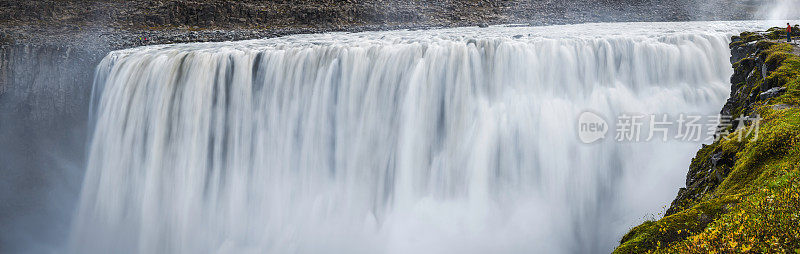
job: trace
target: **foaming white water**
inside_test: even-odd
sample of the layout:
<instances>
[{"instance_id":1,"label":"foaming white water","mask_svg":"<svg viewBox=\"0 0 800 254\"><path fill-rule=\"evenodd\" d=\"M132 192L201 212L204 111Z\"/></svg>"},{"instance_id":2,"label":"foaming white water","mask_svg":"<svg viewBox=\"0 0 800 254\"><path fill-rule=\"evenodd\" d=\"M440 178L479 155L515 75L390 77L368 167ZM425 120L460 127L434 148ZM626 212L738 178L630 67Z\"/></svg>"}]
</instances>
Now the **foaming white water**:
<instances>
[{"instance_id":1,"label":"foaming white water","mask_svg":"<svg viewBox=\"0 0 800 254\"><path fill-rule=\"evenodd\" d=\"M83 191L72 234L72 251L82 253L278 253L359 252L370 253L537 252L558 253L611 251L623 233L646 215L659 212L674 195L699 144L679 142L620 143L609 140L589 145L579 143L575 126L578 114L589 109L612 120L621 112L715 114L728 96L730 73L728 35L760 25L742 22L595 24L546 27L505 27L301 35L255 41L157 46L112 52L99 66L96 84L96 122Z\"/></svg>"}]
</instances>

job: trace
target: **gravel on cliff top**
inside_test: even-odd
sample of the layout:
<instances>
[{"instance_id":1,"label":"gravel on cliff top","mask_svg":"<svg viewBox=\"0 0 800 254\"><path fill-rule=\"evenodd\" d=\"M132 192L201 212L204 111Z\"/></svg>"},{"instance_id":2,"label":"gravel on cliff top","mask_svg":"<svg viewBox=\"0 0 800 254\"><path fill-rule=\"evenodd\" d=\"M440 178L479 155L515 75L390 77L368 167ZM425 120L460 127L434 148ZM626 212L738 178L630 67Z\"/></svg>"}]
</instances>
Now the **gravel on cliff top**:
<instances>
[{"instance_id":1,"label":"gravel on cliff top","mask_svg":"<svg viewBox=\"0 0 800 254\"><path fill-rule=\"evenodd\" d=\"M135 0L130 1L120 0L95 1L81 0L7 0L0 2L0 45L14 43L73 46L78 45L98 45L113 49L124 48L141 45L186 42L219 41L272 37L289 34L337 31L359 31L410 28L451 27L510 23L540 25L595 22L654 21L722 20L751 19L758 1L704 0L598 0L590 1L568 0L512 0L500 1L478 0L368 0L364 1L348 0L282 0L268 1L246 0L239 1L221 0L157 0L153 1Z\"/></svg>"}]
</instances>

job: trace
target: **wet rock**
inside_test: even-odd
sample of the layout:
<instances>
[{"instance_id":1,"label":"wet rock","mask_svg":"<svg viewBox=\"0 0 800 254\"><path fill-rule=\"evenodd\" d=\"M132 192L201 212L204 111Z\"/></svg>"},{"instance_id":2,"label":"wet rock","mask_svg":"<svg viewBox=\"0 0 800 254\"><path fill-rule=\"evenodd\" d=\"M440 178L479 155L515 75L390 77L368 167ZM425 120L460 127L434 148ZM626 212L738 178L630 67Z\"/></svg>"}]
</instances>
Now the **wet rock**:
<instances>
[{"instance_id":1,"label":"wet rock","mask_svg":"<svg viewBox=\"0 0 800 254\"><path fill-rule=\"evenodd\" d=\"M786 104L776 104L771 106L771 108L775 110L781 110L791 108L795 107L794 106Z\"/></svg>"},{"instance_id":2,"label":"wet rock","mask_svg":"<svg viewBox=\"0 0 800 254\"><path fill-rule=\"evenodd\" d=\"M781 95L786 91L786 87L775 87L770 89L765 92L759 94L758 97L759 100L764 100L773 98L777 97Z\"/></svg>"},{"instance_id":3,"label":"wet rock","mask_svg":"<svg viewBox=\"0 0 800 254\"><path fill-rule=\"evenodd\" d=\"M753 67L745 80L746 84L750 85L754 84L760 79L759 74L760 76L760 72L759 69Z\"/></svg>"},{"instance_id":4,"label":"wet rock","mask_svg":"<svg viewBox=\"0 0 800 254\"><path fill-rule=\"evenodd\" d=\"M734 63L734 73L731 77L730 82L735 86L732 92L736 90L739 84L745 82L752 71L756 65L756 61L751 58L742 58L742 59Z\"/></svg>"},{"instance_id":5,"label":"wet rock","mask_svg":"<svg viewBox=\"0 0 800 254\"><path fill-rule=\"evenodd\" d=\"M733 167L734 158L735 154L726 153L722 152L717 152L711 156L712 170L715 176L718 183L721 183L728 174L730 169Z\"/></svg>"},{"instance_id":6,"label":"wet rock","mask_svg":"<svg viewBox=\"0 0 800 254\"><path fill-rule=\"evenodd\" d=\"M740 45L731 47L731 64L738 62L747 57L755 51L755 47L756 41ZM734 36L735 42L739 42L743 40L739 36ZM738 44L732 43L733 46Z\"/></svg>"},{"instance_id":7,"label":"wet rock","mask_svg":"<svg viewBox=\"0 0 800 254\"><path fill-rule=\"evenodd\" d=\"M766 64L766 57L768 57L764 54L758 54L757 58L755 59L758 66L761 71L761 77L762 79L767 77L769 75L770 71Z\"/></svg>"}]
</instances>

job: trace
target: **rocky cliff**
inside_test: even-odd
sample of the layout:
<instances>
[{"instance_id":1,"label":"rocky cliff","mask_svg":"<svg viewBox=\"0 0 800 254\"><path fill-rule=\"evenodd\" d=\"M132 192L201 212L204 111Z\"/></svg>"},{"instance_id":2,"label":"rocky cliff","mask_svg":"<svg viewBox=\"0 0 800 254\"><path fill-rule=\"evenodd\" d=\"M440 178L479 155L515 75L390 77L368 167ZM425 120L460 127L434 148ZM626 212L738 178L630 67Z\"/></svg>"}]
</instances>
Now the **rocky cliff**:
<instances>
[{"instance_id":1,"label":"rocky cliff","mask_svg":"<svg viewBox=\"0 0 800 254\"><path fill-rule=\"evenodd\" d=\"M644 222L625 235L615 253L662 253L795 252L800 251L800 106L800 50L796 44L785 43L783 28L773 28L765 32L746 32L732 38L731 48L734 73L731 78L731 95L720 113L726 121L720 124L716 135L719 140L700 149L690 165L685 187L681 189L662 219Z\"/></svg>"},{"instance_id":2,"label":"rocky cliff","mask_svg":"<svg viewBox=\"0 0 800 254\"><path fill-rule=\"evenodd\" d=\"M18 44L0 46L0 127L0 189L0 226L5 233L0 239L0 253L20 253L25 252L42 253L49 252L46 241L62 237L67 231L82 177L84 161L89 97L95 64L104 56L101 52L62 47ZM36 246L43 249L20 249L19 246ZM37 244L30 241L45 241L45 244Z\"/></svg>"}]
</instances>

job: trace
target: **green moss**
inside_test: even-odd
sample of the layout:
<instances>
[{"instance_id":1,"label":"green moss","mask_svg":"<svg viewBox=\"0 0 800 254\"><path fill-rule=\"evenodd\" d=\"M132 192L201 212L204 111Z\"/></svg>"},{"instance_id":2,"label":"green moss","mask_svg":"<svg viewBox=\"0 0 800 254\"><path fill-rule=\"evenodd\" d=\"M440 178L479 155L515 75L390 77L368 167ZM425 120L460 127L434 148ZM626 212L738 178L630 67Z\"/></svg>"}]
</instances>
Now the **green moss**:
<instances>
[{"instance_id":1,"label":"green moss","mask_svg":"<svg viewBox=\"0 0 800 254\"><path fill-rule=\"evenodd\" d=\"M786 35L785 28L778 27L775 27L768 29L765 36L769 39L775 40L778 39L785 38Z\"/></svg>"},{"instance_id":2,"label":"green moss","mask_svg":"<svg viewBox=\"0 0 800 254\"><path fill-rule=\"evenodd\" d=\"M738 197L734 195L711 199L700 202L694 206L678 213L665 217L657 221L648 221L634 228L622 238L621 244L613 253L641 253L651 250L668 246L670 243L682 240L697 232L702 232L708 224L718 217L730 206L737 201Z\"/></svg>"},{"instance_id":3,"label":"green moss","mask_svg":"<svg viewBox=\"0 0 800 254\"><path fill-rule=\"evenodd\" d=\"M750 32L744 32L740 34L740 38L745 42L750 42L763 39L763 36L759 35L761 34Z\"/></svg>"},{"instance_id":4,"label":"green moss","mask_svg":"<svg viewBox=\"0 0 800 254\"><path fill-rule=\"evenodd\" d=\"M756 42L756 48L759 50L767 50L772 47L776 45L776 43L764 40L763 40Z\"/></svg>"},{"instance_id":5,"label":"green moss","mask_svg":"<svg viewBox=\"0 0 800 254\"><path fill-rule=\"evenodd\" d=\"M791 148L796 144L796 139L800 134L800 110L794 108L774 112L770 110L762 111L762 113L768 113L761 122L768 123L758 133L757 139L753 141L748 141L744 148L737 155L737 162L732 172L723 182L720 186L720 192L727 193L735 193L743 190L747 188L757 188L758 184L754 184L756 180L763 177L765 172L769 176L769 172L764 170L765 165L773 163L786 155ZM748 138L753 138L756 136L749 136Z\"/></svg>"},{"instance_id":6,"label":"green moss","mask_svg":"<svg viewBox=\"0 0 800 254\"><path fill-rule=\"evenodd\" d=\"M745 65L744 63L748 61L753 61L756 59L750 58L743 58L737 62L732 64L733 69L737 69L743 67L741 66Z\"/></svg>"},{"instance_id":7,"label":"green moss","mask_svg":"<svg viewBox=\"0 0 800 254\"><path fill-rule=\"evenodd\" d=\"M655 249L655 253L701 253L718 252L722 253L739 252L772 253L798 252L800 248L800 128L800 109L792 108L780 110L767 109L766 128L759 134L764 136L755 141L750 141L741 153L741 159L737 162L736 170L719 189L718 196L727 193L743 193L743 199L727 213L723 214L703 231L674 244L665 249Z\"/></svg>"},{"instance_id":8,"label":"green moss","mask_svg":"<svg viewBox=\"0 0 800 254\"><path fill-rule=\"evenodd\" d=\"M773 72L782 66L783 62L792 58L796 58L796 56L791 53L791 45L785 44L777 44L762 52L764 60L764 65L771 75L765 79L764 84L772 84L776 86L784 84L790 80L792 74L800 70L790 68L786 68L781 72Z\"/></svg>"},{"instance_id":9,"label":"green moss","mask_svg":"<svg viewBox=\"0 0 800 254\"><path fill-rule=\"evenodd\" d=\"M800 57L798 57L788 53L782 53L782 57L786 57L781 61L781 65L766 78L764 80L764 88L771 87L786 87L789 92L779 99L781 103L793 105L798 105L798 101L795 99L800 98L797 93L798 89L798 77L800 77Z\"/></svg>"},{"instance_id":10,"label":"green moss","mask_svg":"<svg viewBox=\"0 0 800 254\"><path fill-rule=\"evenodd\" d=\"M738 47L739 47L747 43L743 42L745 41L738 40L736 41L735 41L731 43L730 42L730 46L731 48Z\"/></svg>"},{"instance_id":11,"label":"green moss","mask_svg":"<svg viewBox=\"0 0 800 254\"><path fill-rule=\"evenodd\" d=\"M764 39L764 36L761 35L757 33L751 32L744 32L739 35L740 36L736 36L732 37L733 41L730 45L732 48L735 47L741 46L748 43L755 41Z\"/></svg>"}]
</instances>

